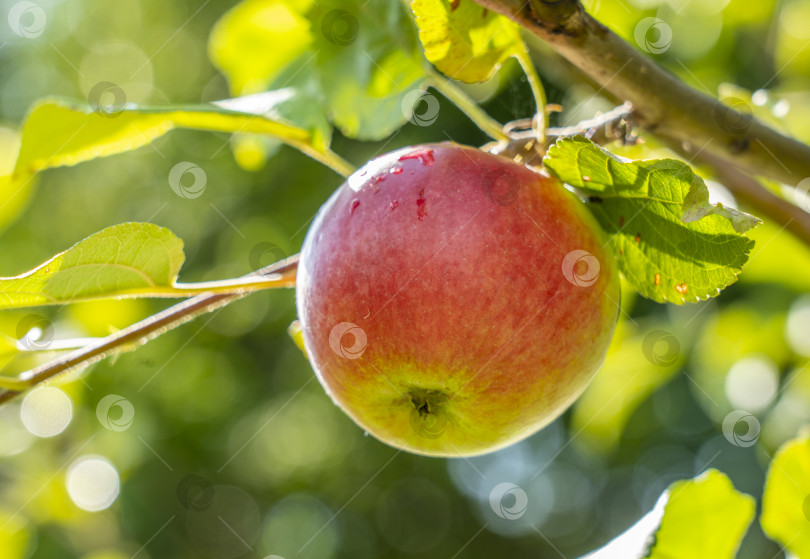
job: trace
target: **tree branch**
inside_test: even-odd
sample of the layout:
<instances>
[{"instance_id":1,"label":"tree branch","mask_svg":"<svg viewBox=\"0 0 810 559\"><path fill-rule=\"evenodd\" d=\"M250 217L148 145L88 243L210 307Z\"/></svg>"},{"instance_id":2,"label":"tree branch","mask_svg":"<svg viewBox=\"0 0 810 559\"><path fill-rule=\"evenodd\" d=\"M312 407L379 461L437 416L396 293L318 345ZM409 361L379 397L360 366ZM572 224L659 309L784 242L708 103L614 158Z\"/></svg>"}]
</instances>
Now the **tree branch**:
<instances>
[{"instance_id":1,"label":"tree branch","mask_svg":"<svg viewBox=\"0 0 810 559\"><path fill-rule=\"evenodd\" d=\"M20 383L28 388L44 382L59 374L84 367L101 360L110 355L144 343L205 313L209 312L233 302L255 291L240 293L203 294L189 299L91 344L66 354L20 375L17 379ZM266 277L268 286L281 287L294 287L298 260L298 254L266 267L245 277L248 278L260 274ZM20 394L23 390L5 390L0 393L0 405Z\"/></svg>"},{"instance_id":2,"label":"tree branch","mask_svg":"<svg viewBox=\"0 0 810 559\"><path fill-rule=\"evenodd\" d=\"M618 100L631 102L635 108L635 115L640 125L672 145L679 145L689 152L701 151L722 159L753 174L761 174L793 186L810 176L810 146L783 135L753 117L739 113L712 97L694 90L658 65L585 12L578 0L473 0L478 4L508 17L541 38Z\"/></svg>"}]
</instances>

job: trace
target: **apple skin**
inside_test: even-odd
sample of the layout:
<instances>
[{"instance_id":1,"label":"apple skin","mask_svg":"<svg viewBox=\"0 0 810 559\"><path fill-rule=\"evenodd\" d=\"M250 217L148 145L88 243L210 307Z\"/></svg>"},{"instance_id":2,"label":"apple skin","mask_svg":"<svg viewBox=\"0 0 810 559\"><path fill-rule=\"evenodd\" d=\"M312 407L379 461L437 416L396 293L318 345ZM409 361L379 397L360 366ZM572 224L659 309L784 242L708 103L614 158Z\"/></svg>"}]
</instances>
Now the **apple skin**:
<instances>
[{"instance_id":1,"label":"apple skin","mask_svg":"<svg viewBox=\"0 0 810 559\"><path fill-rule=\"evenodd\" d=\"M620 291L618 275L597 223L582 204L556 180L500 157L455 144L443 143L404 148L372 160L348 179L320 210L305 239L298 267L296 299L307 354L321 383L337 405L370 434L391 446L430 456L470 456L495 451L531 435L563 413L582 392L603 360L617 320Z\"/></svg>"}]
</instances>

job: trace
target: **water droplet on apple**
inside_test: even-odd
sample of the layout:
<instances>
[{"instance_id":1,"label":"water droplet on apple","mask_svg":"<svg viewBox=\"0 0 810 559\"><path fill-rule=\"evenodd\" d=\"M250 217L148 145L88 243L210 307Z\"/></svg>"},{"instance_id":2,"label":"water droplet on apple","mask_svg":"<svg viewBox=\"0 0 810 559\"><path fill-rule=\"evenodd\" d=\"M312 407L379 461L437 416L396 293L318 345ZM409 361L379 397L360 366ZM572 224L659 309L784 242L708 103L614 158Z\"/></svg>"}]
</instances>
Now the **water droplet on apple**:
<instances>
[{"instance_id":1,"label":"water droplet on apple","mask_svg":"<svg viewBox=\"0 0 810 559\"><path fill-rule=\"evenodd\" d=\"M404 155L399 158L400 161L412 159L417 159L424 165L429 165L433 164L435 160L433 150L428 148L416 150Z\"/></svg>"},{"instance_id":2,"label":"water droplet on apple","mask_svg":"<svg viewBox=\"0 0 810 559\"><path fill-rule=\"evenodd\" d=\"M419 221L423 221L427 215L426 200L424 193L424 188L420 192L416 202L417 206L417 217Z\"/></svg>"}]
</instances>

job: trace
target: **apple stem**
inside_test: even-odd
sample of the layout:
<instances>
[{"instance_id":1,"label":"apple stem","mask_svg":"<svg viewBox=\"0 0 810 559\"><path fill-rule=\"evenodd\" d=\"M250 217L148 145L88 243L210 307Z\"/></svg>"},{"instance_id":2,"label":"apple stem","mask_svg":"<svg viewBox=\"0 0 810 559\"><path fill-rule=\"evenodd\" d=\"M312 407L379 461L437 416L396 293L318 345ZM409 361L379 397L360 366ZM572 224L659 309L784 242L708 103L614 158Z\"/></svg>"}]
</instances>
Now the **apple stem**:
<instances>
[{"instance_id":1,"label":"apple stem","mask_svg":"<svg viewBox=\"0 0 810 559\"><path fill-rule=\"evenodd\" d=\"M298 254L273 264L244 277L243 280L253 280L257 277L267 277L262 288L235 291L207 292L184 301L106 337L95 340L85 346L22 373L16 377L0 377L0 404L7 402L22 392L46 381L59 374L82 369L111 355L130 350L201 315L222 307L260 289L275 287L292 287L295 282L298 260Z\"/></svg>"},{"instance_id":2,"label":"apple stem","mask_svg":"<svg viewBox=\"0 0 810 559\"><path fill-rule=\"evenodd\" d=\"M525 49L515 56L528 80L536 105L536 111L535 118L532 119L532 127L538 141L545 142L545 133L549 126L549 119L546 110L547 100L546 93L535 67L528 52Z\"/></svg>"},{"instance_id":3,"label":"apple stem","mask_svg":"<svg viewBox=\"0 0 810 559\"><path fill-rule=\"evenodd\" d=\"M482 131L495 140L499 142L505 142L509 139L503 130L503 125L488 115L478 104L459 88L453 84L451 80L441 75L431 68L426 66L426 70L429 85L437 90L466 114Z\"/></svg>"}]
</instances>

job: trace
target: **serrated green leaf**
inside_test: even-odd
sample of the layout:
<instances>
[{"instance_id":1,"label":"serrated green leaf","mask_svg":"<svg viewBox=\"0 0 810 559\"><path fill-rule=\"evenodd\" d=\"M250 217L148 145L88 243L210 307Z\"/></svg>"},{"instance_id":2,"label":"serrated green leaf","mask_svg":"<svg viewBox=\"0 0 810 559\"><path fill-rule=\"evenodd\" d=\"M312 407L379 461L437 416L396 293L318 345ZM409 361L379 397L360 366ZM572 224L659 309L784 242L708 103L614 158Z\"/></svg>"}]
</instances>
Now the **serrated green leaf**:
<instances>
[{"instance_id":1,"label":"serrated green leaf","mask_svg":"<svg viewBox=\"0 0 810 559\"><path fill-rule=\"evenodd\" d=\"M261 102L262 112L250 112L237 100L222 101L221 106L211 105L168 107L140 107L128 105L115 115L101 114L75 102L56 99L46 100L35 106L29 114L23 127L21 148L14 172L15 176L21 176L49 168L75 164L91 159L128 151L147 144L175 127L226 132L254 133L271 135L308 153L322 153L327 149L328 134L316 126L309 130L286 121L285 103L295 98L295 91L267 92ZM259 104L257 99L252 99L254 107Z\"/></svg>"},{"instance_id":2,"label":"serrated green leaf","mask_svg":"<svg viewBox=\"0 0 810 559\"><path fill-rule=\"evenodd\" d=\"M470 83L487 81L508 58L525 51L525 47L520 36L518 25L470 0L412 0L412 6L419 30L419 37L423 45L426 58L436 66L442 73L455 79Z\"/></svg>"},{"instance_id":3,"label":"serrated green leaf","mask_svg":"<svg viewBox=\"0 0 810 559\"><path fill-rule=\"evenodd\" d=\"M741 233L760 223L757 218L736 210L709 204L706 185L685 162L670 159L635 161L621 159L582 137L560 139L546 154L544 164L548 172L591 198L587 205L609 237L609 243L622 273L640 294L659 302L668 301L679 304L701 300L717 295L721 290L735 281L754 243Z\"/></svg>"},{"instance_id":4,"label":"serrated green leaf","mask_svg":"<svg viewBox=\"0 0 810 559\"><path fill-rule=\"evenodd\" d=\"M748 495L738 492L725 474L715 470L709 470L696 478L673 483L667 491L669 495L662 521L648 555L649 559L689 559L701 557L716 559L732 559L736 553L755 512L755 500Z\"/></svg>"},{"instance_id":5,"label":"serrated green leaf","mask_svg":"<svg viewBox=\"0 0 810 559\"><path fill-rule=\"evenodd\" d=\"M0 278L0 309L61 303L92 298L145 294L170 291L184 261L183 244L170 230L148 223L125 223L105 229L85 239L31 271L16 277Z\"/></svg>"},{"instance_id":6,"label":"serrated green leaf","mask_svg":"<svg viewBox=\"0 0 810 559\"><path fill-rule=\"evenodd\" d=\"M779 450L774 457L767 476L763 496L761 525L764 532L799 557L810 557L810 437L801 437L785 443Z\"/></svg>"}]
</instances>

